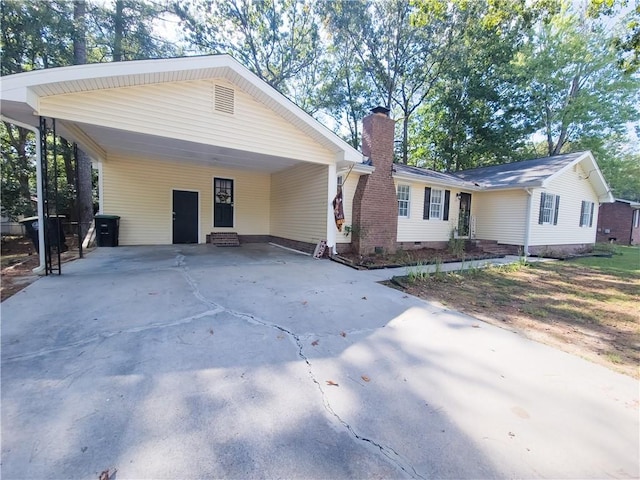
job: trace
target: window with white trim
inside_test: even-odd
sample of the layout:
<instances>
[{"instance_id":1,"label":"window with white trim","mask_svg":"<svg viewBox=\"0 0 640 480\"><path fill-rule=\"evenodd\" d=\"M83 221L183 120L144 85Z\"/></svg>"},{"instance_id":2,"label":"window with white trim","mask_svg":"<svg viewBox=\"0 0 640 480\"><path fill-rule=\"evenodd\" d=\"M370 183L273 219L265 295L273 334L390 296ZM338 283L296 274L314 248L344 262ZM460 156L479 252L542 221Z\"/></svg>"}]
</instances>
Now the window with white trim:
<instances>
[{"instance_id":1,"label":"window with white trim","mask_svg":"<svg viewBox=\"0 0 640 480\"><path fill-rule=\"evenodd\" d=\"M635 209L633 213L633 228L637 228L640 227L640 210Z\"/></svg>"},{"instance_id":2,"label":"window with white trim","mask_svg":"<svg viewBox=\"0 0 640 480\"><path fill-rule=\"evenodd\" d=\"M343 177L342 175L338 175L337 178L337 186L338 190L341 190L343 186Z\"/></svg>"},{"instance_id":3,"label":"window with white trim","mask_svg":"<svg viewBox=\"0 0 640 480\"><path fill-rule=\"evenodd\" d=\"M437 189L432 189L431 192L429 219L442 219L444 197L443 190Z\"/></svg>"},{"instance_id":4,"label":"window with white trim","mask_svg":"<svg viewBox=\"0 0 640 480\"><path fill-rule=\"evenodd\" d=\"M409 217L410 209L410 186L406 185L398 185L397 188L398 212L398 217Z\"/></svg>"},{"instance_id":5,"label":"window with white trim","mask_svg":"<svg viewBox=\"0 0 640 480\"><path fill-rule=\"evenodd\" d=\"M557 225L560 200L560 196L543 192L542 191L540 199L540 206L538 224L550 224Z\"/></svg>"},{"instance_id":6,"label":"window with white trim","mask_svg":"<svg viewBox=\"0 0 640 480\"><path fill-rule=\"evenodd\" d=\"M580 222L580 227L591 227L593 223L594 202L586 201L582 201L581 207Z\"/></svg>"}]
</instances>

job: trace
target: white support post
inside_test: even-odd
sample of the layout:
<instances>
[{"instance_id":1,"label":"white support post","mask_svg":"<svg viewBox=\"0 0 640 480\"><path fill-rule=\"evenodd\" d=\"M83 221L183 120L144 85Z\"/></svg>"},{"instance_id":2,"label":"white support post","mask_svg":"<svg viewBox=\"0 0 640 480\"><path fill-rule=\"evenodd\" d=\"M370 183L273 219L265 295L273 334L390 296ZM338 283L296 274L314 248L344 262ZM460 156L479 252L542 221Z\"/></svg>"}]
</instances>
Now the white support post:
<instances>
[{"instance_id":1,"label":"white support post","mask_svg":"<svg viewBox=\"0 0 640 480\"><path fill-rule=\"evenodd\" d=\"M44 237L45 233L44 204L42 178L42 157L40 132L39 128L2 116L1 119L6 122L28 130L35 134L36 150L36 170L37 194L38 204L37 208L38 212L38 218L39 266L33 269L33 273L40 275L44 274L46 269L45 248L45 242Z\"/></svg>"},{"instance_id":2,"label":"white support post","mask_svg":"<svg viewBox=\"0 0 640 480\"><path fill-rule=\"evenodd\" d=\"M333 164L328 165L328 195L327 218L327 245L331 250L333 254L337 254L336 245L336 236L337 229L335 224L335 220L333 206L333 201L337 193L337 172L336 165L332 163Z\"/></svg>"}]
</instances>

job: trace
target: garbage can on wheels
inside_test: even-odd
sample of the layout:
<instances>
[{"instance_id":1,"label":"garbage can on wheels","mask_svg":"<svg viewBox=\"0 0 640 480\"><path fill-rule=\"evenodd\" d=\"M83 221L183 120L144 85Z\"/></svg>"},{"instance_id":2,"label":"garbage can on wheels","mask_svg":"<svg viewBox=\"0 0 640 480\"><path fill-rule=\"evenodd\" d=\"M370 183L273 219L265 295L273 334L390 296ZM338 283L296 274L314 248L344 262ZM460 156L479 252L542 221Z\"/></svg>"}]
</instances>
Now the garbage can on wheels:
<instances>
[{"instance_id":1,"label":"garbage can on wheels","mask_svg":"<svg viewBox=\"0 0 640 480\"><path fill-rule=\"evenodd\" d=\"M57 248L59 242L61 252L67 251L68 248L62 223L65 217L64 215L51 215L48 219L48 227L47 232L49 236L49 241L52 247ZM37 252L39 252L39 230L40 226L38 216L25 218L19 222L25 226L27 233L33 244Z\"/></svg>"},{"instance_id":2,"label":"garbage can on wheels","mask_svg":"<svg viewBox=\"0 0 640 480\"><path fill-rule=\"evenodd\" d=\"M120 217L115 215L109 215L101 214L95 216L96 234L97 245L100 247L118 247L119 227L119 221Z\"/></svg>"}]
</instances>

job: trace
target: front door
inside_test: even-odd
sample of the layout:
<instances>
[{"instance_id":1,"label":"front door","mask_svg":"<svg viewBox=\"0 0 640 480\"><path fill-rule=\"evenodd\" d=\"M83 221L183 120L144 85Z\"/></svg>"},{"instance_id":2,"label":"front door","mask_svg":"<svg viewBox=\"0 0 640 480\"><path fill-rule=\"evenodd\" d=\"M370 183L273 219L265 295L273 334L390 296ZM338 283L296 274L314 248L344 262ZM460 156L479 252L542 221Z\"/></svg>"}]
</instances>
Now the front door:
<instances>
[{"instance_id":1,"label":"front door","mask_svg":"<svg viewBox=\"0 0 640 480\"><path fill-rule=\"evenodd\" d=\"M233 227L234 215L234 183L232 179L214 178L214 227Z\"/></svg>"},{"instance_id":2,"label":"front door","mask_svg":"<svg viewBox=\"0 0 640 480\"><path fill-rule=\"evenodd\" d=\"M458 235L461 237L468 237L470 233L471 202L471 194L467 193L460 193L460 204L458 226Z\"/></svg>"},{"instance_id":3,"label":"front door","mask_svg":"<svg viewBox=\"0 0 640 480\"><path fill-rule=\"evenodd\" d=\"M199 201L199 196L198 192L177 190L173 190L173 244L198 243Z\"/></svg>"}]
</instances>

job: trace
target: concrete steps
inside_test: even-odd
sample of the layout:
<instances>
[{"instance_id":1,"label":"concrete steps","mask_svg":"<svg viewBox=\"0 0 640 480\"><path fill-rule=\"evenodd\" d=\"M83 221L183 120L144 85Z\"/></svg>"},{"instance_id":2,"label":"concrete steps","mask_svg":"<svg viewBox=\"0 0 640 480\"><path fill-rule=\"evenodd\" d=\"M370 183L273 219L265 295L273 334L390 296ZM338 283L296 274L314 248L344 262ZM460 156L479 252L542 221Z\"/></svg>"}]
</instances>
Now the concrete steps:
<instances>
[{"instance_id":1,"label":"concrete steps","mask_svg":"<svg viewBox=\"0 0 640 480\"><path fill-rule=\"evenodd\" d=\"M208 243L214 244L215 246L222 247L236 247L240 246L238 235L236 232L212 232L208 237Z\"/></svg>"},{"instance_id":2,"label":"concrete steps","mask_svg":"<svg viewBox=\"0 0 640 480\"><path fill-rule=\"evenodd\" d=\"M489 240L469 240L467 243L467 248L471 247L471 248L483 251L490 254L503 255L509 255L517 253L513 251L513 246L503 245L499 244L497 241Z\"/></svg>"}]
</instances>

